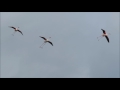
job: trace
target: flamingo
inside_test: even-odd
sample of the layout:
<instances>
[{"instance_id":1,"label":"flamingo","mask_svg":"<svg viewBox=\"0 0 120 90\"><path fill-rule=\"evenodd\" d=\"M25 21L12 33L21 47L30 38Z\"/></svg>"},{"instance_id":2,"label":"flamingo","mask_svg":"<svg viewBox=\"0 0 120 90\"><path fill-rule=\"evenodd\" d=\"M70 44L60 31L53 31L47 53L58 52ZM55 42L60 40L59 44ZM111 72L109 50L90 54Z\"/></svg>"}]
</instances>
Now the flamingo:
<instances>
[{"instance_id":1,"label":"flamingo","mask_svg":"<svg viewBox=\"0 0 120 90\"><path fill-rule=\"evenodd\" d=\"M12 34L14 37L15 32L17 31L21 33L23 36L23 33L19 30L17 29L20 27L16 28L12 26L9 26L9 27L14 29L16 31Z\"/></svg>"},{"instance_id":2,"label":"flamingo","mask_svg":"<svg viewBox=\"0 0 120 90\"><path fill-rule=\"evenodd\" d=\"M106 38L109 44L109 40L108 36L110 33L107 34L105 30L101 29L103 32L102 36L98 37L97 37L99 42L100 38L105 37L106 37Z\"/></svg>"},{"instance_id":3,"label":"flamingo","mask_svg":"<svg viewBox=\"0 0 120 90\"><path fill-rule=\"evenodd\" d=\"M45 37L39 36L41 38L45 40L44 43L39 47L42 48L43 44L44 46L46 42L47 44L47 42L51 44L53 47L53 43L49 40L50 38L52 37L49 37L49 39L46 39Z\"/></svg>"}]
</instances>

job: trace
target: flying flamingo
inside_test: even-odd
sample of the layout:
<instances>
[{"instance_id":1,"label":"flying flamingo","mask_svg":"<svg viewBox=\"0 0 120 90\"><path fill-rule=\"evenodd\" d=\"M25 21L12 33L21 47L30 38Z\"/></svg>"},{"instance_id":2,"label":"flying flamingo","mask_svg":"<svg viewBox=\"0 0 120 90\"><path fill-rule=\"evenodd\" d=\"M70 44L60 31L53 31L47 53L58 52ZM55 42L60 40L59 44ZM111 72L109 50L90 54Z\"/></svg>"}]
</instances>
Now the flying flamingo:
<instances>
[{"instance_id":1,"label":"flying flamingo","mask_svg":"<svg viewBox=\"0 0 120 90\"><path fill-rule=\"evenodd\" d=\"M99 42L100 38L105 37L106 37L106 38L109 44L109 40L108 36L110 33L107 34L105 30L101 29L103 32L102 36L98 37L97 37Z\"/></svg>"},{"instance_id":2,"label":"flying flamingo","mask_svg":"<svg viewBox=\"0 0 120 90\"><path fill-rule=\"evenodd\" d=\"M38 36L44 39L45 40L44 43L40 46L42 49L43 44L44 46L46 42L47 44L47 42L51 44L53 47L53 45L51 41L49 41L49 39L44 38L46 37ZM49 38L51 38L50 36Z\"/></svg>"},{"instance_id":3,"label":"flying flamingo","mask_svg":"<svg viewBox=\"0 0 120 90\"><path fill-rule=\"evenodd\" d=\"M19 30L17 29L20 27L16 28L12 26L9 26L9 27L14 29L16 31L12 34L14 37L15 32L17 31L21 33L23 36L23 33Z\"/></svg>"}]
</instances>

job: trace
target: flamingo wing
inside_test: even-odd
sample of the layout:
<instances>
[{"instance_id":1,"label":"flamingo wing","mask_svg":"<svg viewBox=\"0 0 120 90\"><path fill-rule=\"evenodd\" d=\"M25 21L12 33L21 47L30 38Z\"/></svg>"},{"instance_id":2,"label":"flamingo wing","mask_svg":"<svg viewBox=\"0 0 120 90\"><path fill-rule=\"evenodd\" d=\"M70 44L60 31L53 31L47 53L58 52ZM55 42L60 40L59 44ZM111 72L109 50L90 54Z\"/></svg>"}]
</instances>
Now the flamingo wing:
<instances>
[{"instance_id":1,"label":"flamingo wing","mask_svg":"<svg viewBox=\"0 0 120 90\"><path fill-rule=\"evenodd\" d=\"M109 44L109 40L108 36L105 36L108 42Z\"/></svg>"},{"instance_id":2,"label":"flamingo wing","mask_svg":"<svg viewBox=\"0 0 120 90\"><path fill-rule=\"evenodd\" d=\"M102 29L100 30L102 30L105 35L106 33L106 31Z\"/></svg>"},{"instance_id":3,"label":"flamingo wing","mask_svg":"<svg viewBox=\"0 0 120 90\"><path fill-rule=\"evenodd\" d=\"M20 30L16 30L19 32L23 35L23 34Z\"/></svg>"},{"instance_id":4,"label":"flamingo wing","mask_svg":"<svg viewBox=\"0 0 120 90\"><path fill-rule=\"evenodd\" d=\"M16 29L16 28L12 26L8 26L11 28Z\"/></svg>"},{"instance_id":5,"label":"flamingo wing","mask_svg":"<svg viewBox=\"0 0 120 90\"><path fill-rule=\"evenodd\" d=\"M44 39L44 40L48 40L44 37L38 36Z\"/></svg>"},{"instance_id":6,"label":"flamingo wing","mask_svg":"<svg viewBox=\"0 0 120 90\"><path fill-rule=\"evenodd\" d=\"M48 42L53 46L53 43L49 41Z\"/></svg>"}]
</instances>

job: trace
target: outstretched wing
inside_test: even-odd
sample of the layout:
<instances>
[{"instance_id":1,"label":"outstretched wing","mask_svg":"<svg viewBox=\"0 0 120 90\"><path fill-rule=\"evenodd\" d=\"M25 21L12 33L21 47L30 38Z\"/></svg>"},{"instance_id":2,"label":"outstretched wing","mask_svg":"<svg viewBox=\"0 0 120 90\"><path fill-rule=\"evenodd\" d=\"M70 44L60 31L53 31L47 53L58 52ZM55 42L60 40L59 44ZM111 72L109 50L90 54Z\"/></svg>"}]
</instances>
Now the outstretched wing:
<instances>
[{"instance_id":1,"label":"outstretched wing","mask_svg":"<svg viewBox=\"0 0 120 90\"><path fill-rule=\"evenodd\" d=\"M102 30L104 34L106 34L105 30L101 29Z\"/></svg>"},{"instance_id":2,"label":"outstretched wing","mask_svg":"<svg viewBox=\"0 0 120 90\"><path fill-rule=\"evenodd\" d=\"M16 28L12 26L8 26L11 28L16 29Z\"/></svg>"},{"instance_id":3,"label":"outstretched wing","mask_svg":"<svg viewBox=\"0 0 120 90\"><path fill-rule=\"evenodd\" d=\"M23 34L20 30L16 30L19 32L23 35Z\"/></svg>"},{"instance_id":4,"label":"outstretched wing","mask_svg":"<svg viewBox=\"0 0 120 90\"><path fill-rule=\"evenodd\" d=\"M108 36L105 36L108 42L109 42L109 40Z\"/></svg>"},{"instance_id":5,"label":"outstretched wing","mask_svg":"<svg viewBox=\"0 0 120 90\"><path fill-rule=\"evenodd\" d=\"M44 40L48 40L44 37L38 36L44 39Z\"/></svg>"},{"instance_id":6,"label":"outstretched wing","mask_svg":"<svg viewBox=\"0 0 120 90\"><path fill-rule=\"evenodd\" d=\"M48 41L52 46L53 46L52 42Z\"/></svg>"}]
</instances>

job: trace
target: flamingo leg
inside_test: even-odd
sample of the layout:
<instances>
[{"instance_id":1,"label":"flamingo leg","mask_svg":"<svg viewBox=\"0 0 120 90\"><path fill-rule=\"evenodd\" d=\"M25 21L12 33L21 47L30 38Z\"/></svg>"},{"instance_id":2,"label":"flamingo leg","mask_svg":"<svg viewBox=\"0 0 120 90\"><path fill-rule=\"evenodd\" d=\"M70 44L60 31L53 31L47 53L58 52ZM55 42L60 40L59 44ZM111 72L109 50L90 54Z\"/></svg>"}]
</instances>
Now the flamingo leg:
<instances>
[{"instance_id":1,"label":"flamingo leg","mask_svg":"<svg viewBox=\"0 0 120 90\"><path fill-rule=\"evenodd\" d=\"M97 38L103 37L102 36L102 35L98 37Z\"/></svg>"},{"instance_id":2,"label":"flamingo leg","mask_svg":"<svg viewBox=\"0 0 120 90\"><path fill-rule=\"evenodd\" d=\"M96 37L98 38L98 42L103 36L99 36L101 37Z\"/></svg>"},{"instance_id":3,"label":"flamingo leg","mask_svg":"<svg viewBox=\"0 0 120 90\"><path fill-rule=\"evenodd\" d=\"M45 45L45 41L40 47L41 49L43 45Z\"/></svg>"},{"instance_id":4,"label":"flamingo leg","mask_svg":"<svg viewBox=\"0 0 120 90\"><path fill-rule=\"evenodd\" d=\"M99 37L96 38L98 39L102 37L103 36L99 36Z\"/></svg>"},{"instance_id":5,"label":"flamingo leg","mask_svg":"<svg viewBox=\"0 0 120 90\"><path fill-rule=\"evenodd\" d=\"M43 45L44 46L46 43L43 44Z\"/></svg>"},{"instance_id":6,"label":"flamingo leg","mask_svg":"<svg viewBox=\"0 0 120 90\"><path fill-rule=\"evenodd\" d=\"M13 37L16 31L13 31L15 32L13 34L12 33Z\"/></svg>"},{"instance_id":7,"label":"flamingo leg","mask_svg":"<svg viewBox=\"0 0 120 90\"><path fill-rule=\"evenodd\" d=\"M41 49L44 43L40 46Z\"/></svg>"}]
</instances>

